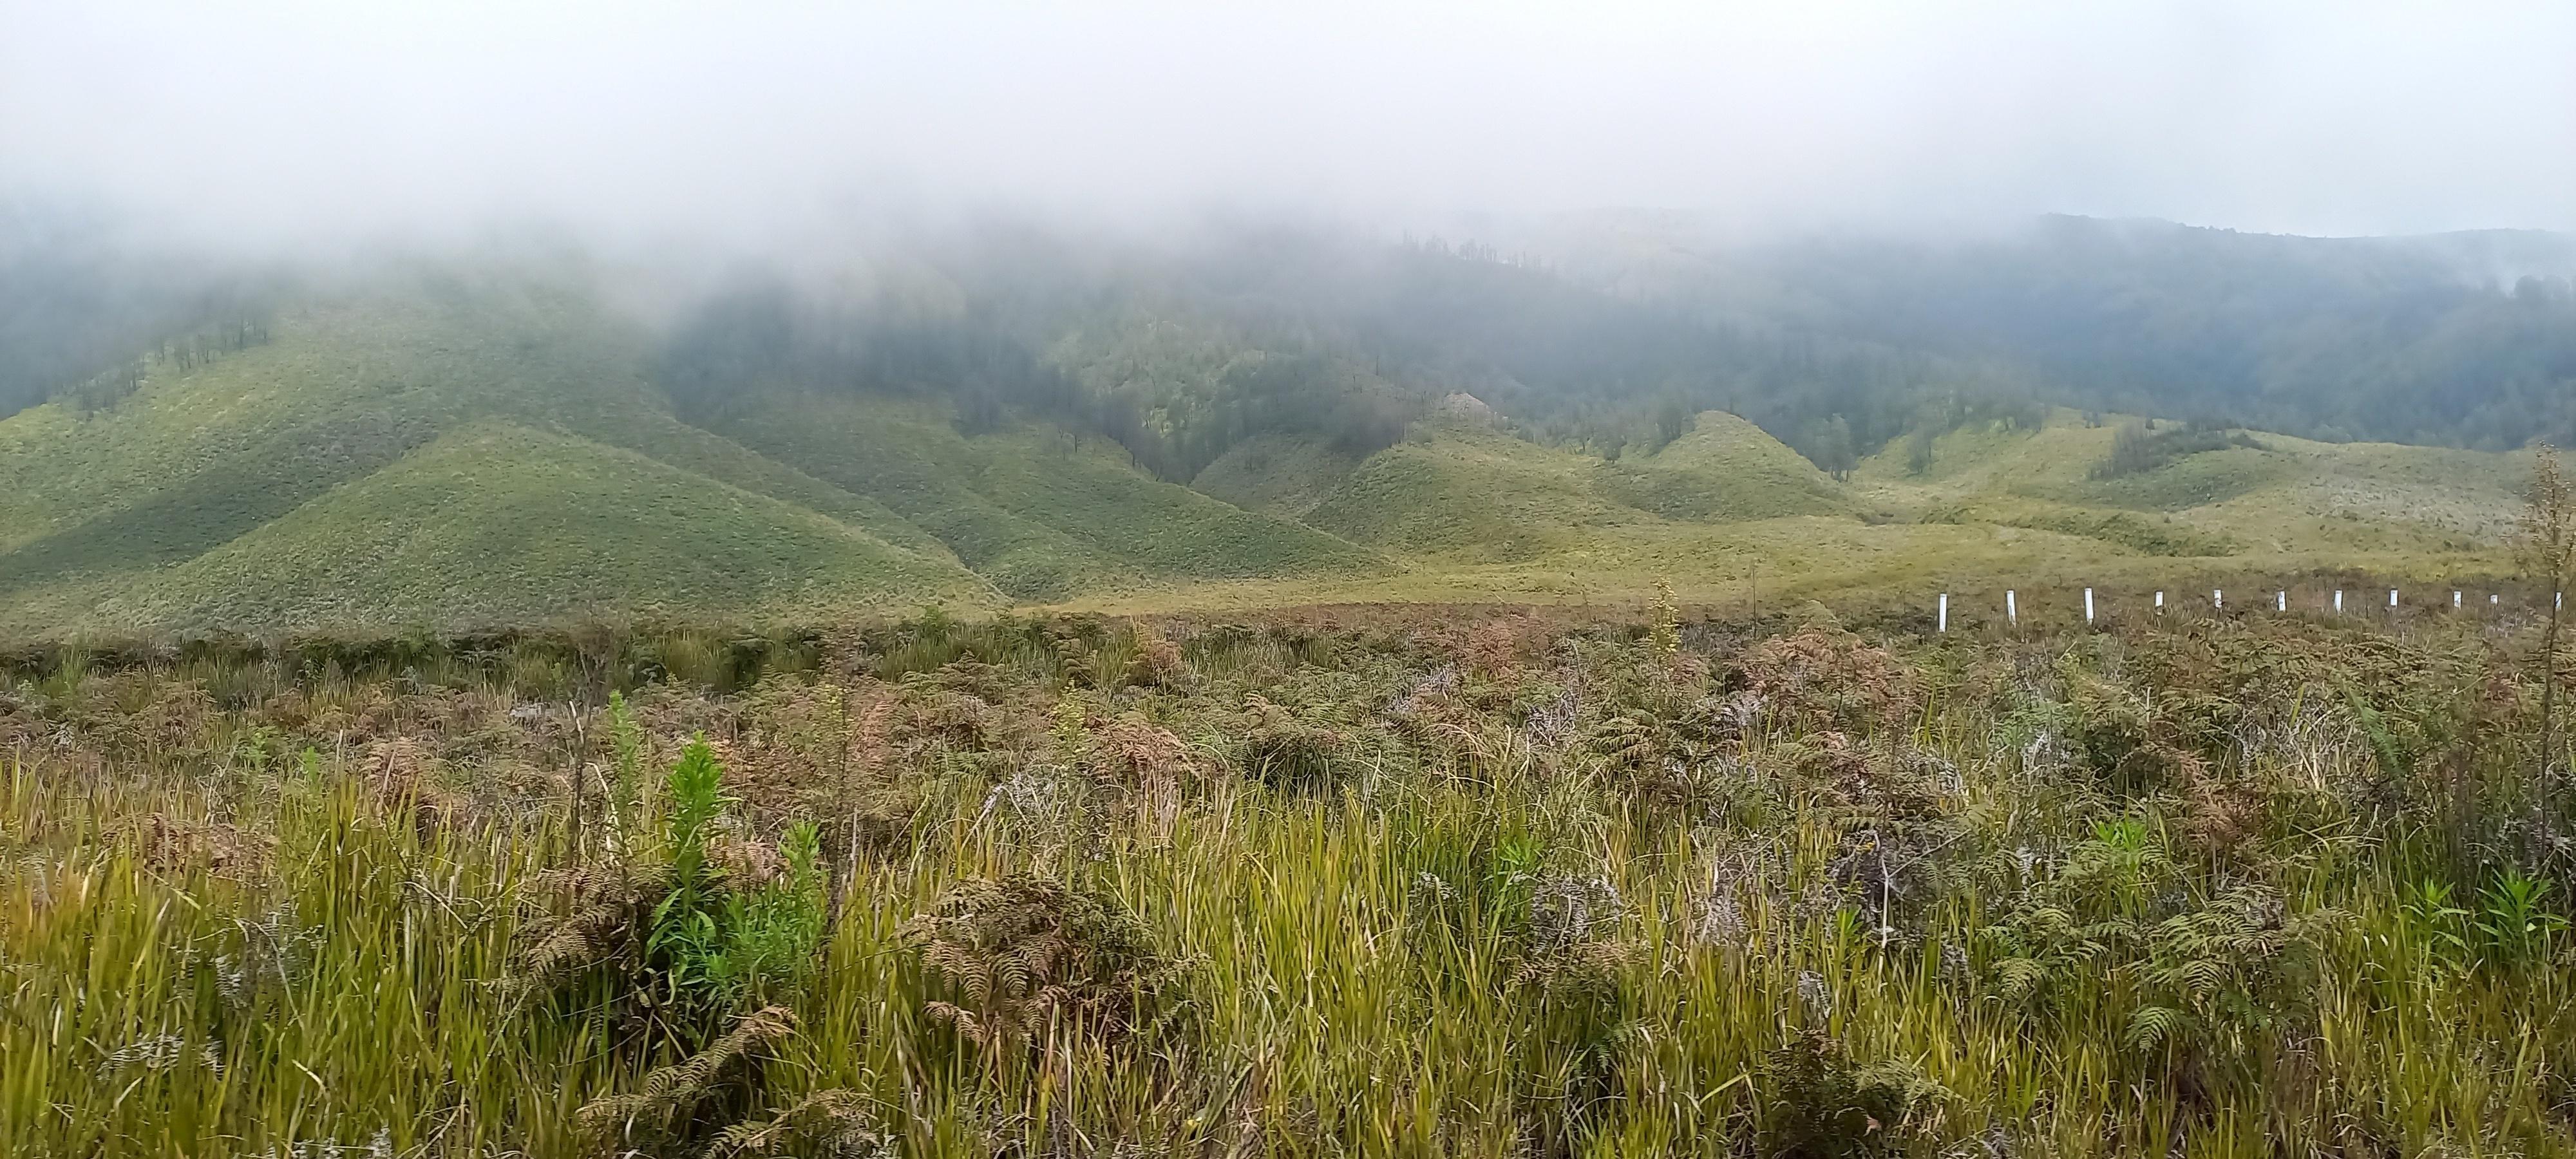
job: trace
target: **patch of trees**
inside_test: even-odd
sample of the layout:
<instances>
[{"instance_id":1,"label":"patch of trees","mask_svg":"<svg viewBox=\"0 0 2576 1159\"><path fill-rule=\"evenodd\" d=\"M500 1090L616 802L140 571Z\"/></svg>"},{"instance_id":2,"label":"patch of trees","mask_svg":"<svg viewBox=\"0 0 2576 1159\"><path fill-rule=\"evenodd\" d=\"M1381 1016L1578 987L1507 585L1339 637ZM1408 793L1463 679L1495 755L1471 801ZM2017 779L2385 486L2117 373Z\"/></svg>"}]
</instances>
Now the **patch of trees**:
<instances>
[{"instance_id":1,"label":"patch of trees","mask_svg":"<svg viewBox=\"0 0 2576 1159\"><path fill-rule=\"evenodd\" d=\"M1236 311L1343 349L1381 377L1429 397L1467 391L1495 407L1523 436L1615 457L1631 449L1651 453L1681 434L1696 412L1717 408L1743 415L1830 470L1841 472L1915 425L1923 411L1953 397L2009 393L2019 388L2020 372L1979 357L1927 353L1745 311L1716 311L1687 295L1607 293L1532 258L1506 258L1491 245L1414 243L1376 248L1323 237L1292 245L1272 235L1257 246L1218 247L1185 270L1185 284Z\"/></svg>"},{"instance_id":2,"label":"patch of trees","mask_svg":"<svg viewBox=\"0 0 2576 1159\"><path fill-rule=\"evenodd\" d=\"M659 360L661 381L683 407L719 407L743 391L789 388L862 392L946 400L965 434L986 433L1024 415L1117 443L1141 467L1163 479L1185 482L1233 446L1261 434L1290 433L1321 437L1349 453L1367 454L1401 440L1422 402L1357 373L1326 353L1258 350L1192 381L1180 397L1151 397L1109 386L1094 390L1041 354L1046 337L1083 319L1068 308L1031 317L1025 303L969 295L962 307L928 314L879 303L830 309L774 283L747 287L712 299L669 335Z\"/></svg>"},{"instance_id":3,"label":"patch of trees","mask_svg":"<svg viewBox=\"0 0 2576 1159\"><path fill-rule=\"evenodd\" d=\"M181 333L162 336L147 350L54 394L84 416L109 408L133 393L155 372L186 372L211 363L224 356L266 344L272 335L267 317L245 312Z\"/></svg>"},{"instance_id":4,"label":"patch of trees","mask_svg":"<svg viewBox=\"0 0 2576 1159\"><path fill-rule=\"evenodd\" d=\"M995 235L939 270L962 304L933 315L817 316L782 307L727 323L807 379L868 390L941 390L957 397L962 423L980 430L1022 409L1116 441L1159 476L1184 480L1241 440L1277 430L1323 436L1361 453L1391 442L1430 401L1460 391L1489 403L1516 434L1607 456L1658 451L1707 408L1740 413L1837 476L1901 438L1909 468L1928 471L1935 440L1958 428L2035 429L2053 404L2101 414L2206 415L2226 429L2256 427L2312 436L2507 448L2537 437L2576 438L2576 294L2557 273L2480 280L2497 266L2576 266L2576 246L2550 235L2416 239L2304 239L2068 218L1972 243L1860 240L1706 247L1653 270L1543 256L1482 241L1379 243L1345 234L1279 229L1223 230L1187 248L1090 252L1024 235ZM1063 356L1062 339L1132 317L1182 320L1214 331L1217 351L1113 351L1116 368ZM2184 454L2179 436L2133 447L2130 455Z\"/></svg>"},{"instance_id":5,"label":"patch of trees","mask_svg":"<svg viewBox=\"0 0 2576 1159\"><path fill-rule=\"evenodd\" d=\"M1528 389L1488 397L1543 438L1645 437L1668 395L1739 412L1833 471L1851 454L1868 455L1898 436L1924 439L1907 450L1914 461L1953 420L1932 412L1957 397L2163 416L2208 415L2228 424L2334 440L2369 439L2501 449L2576 433L2576 238L2503 232L2412 238L2276 238L2159 223L2056 218L1981 240L1837 239L1732 246L1679 239L1653 259L1592 263L1588 276L1407 253L1388 298L1397 328L1437 338Z\"/></svg>"},{"instance_id":6,"label":"patch of trees","mask_svg":"<svg viewBox=\"0 0 2576 1159\"><path fill-rule=\"evenodd\" d=\"M2413 238L2308 238L2253 235L2159 223L2050 218L2021 231L1972 242L1843 241L1785 244L1722 254L1711 263L1729 275L1671 279L1658 293L1718 310L1766 315L1793 309L1821 332L1944 358L1978 358L2006 368L2038 398L2079 409L2173 416L2211 415L2231 424L2332 440L2367 439L2504 449L2576 432L2576 238L2502 231Z\"/></svg>"},{"instance_id":7,"label":"patch of trees","mask_svg":"<svg viewBox=\"0 0 2576 1159\"><path fill-rule=\"evenodd\" d=\"M2212 420L2197 420L2156 430L2150 420L2123 425L2115 434L2112 452L2106 459L2089 470L2090 479L2107 480L2149 472L2169 465L2194 454L2236 447L2264 450L2268 446L2247 433Z\"/></svg>"},{"instance_id":8,"label":"patch of trees","mask_svg":"<svg viewBox=\"0 0 2576 1159\"><path fill-rule=\"evenodd\" d=\"M268 341L270 305L282 291L274 275L129 249L95 222L0 204L0 417L58 398L85 412L109 406L138 387L147 375L166 368L185 371L222 355Z\"/></svg>"},{"instance_id":9,"label":"patch of trees","mask_svg":"<svg viewBox=\"0 0 2576 1159\"><path fill-rule=\"evenodd\" d=\"M746 392L803 388L953 400L959 426L974 434L999 426L1011 407L1035 411L1083 428L1102 429L1120 421L1114 413L1085 406L1070 378L1039 360L1029 344L981 309L934 313L901 309L831 307L806 298L780 283L749 284L710 298L666 337L658 358L658 379L683 408L721 408Z\"/></svg>"},{"instance_id":10,"label":"patch of trees","mask_svg":"<svg viewBox=\"0 0 2576 1159\"><path fill-rule=\"evenodd\" d=\"M2386 239L2285 239L2147 223L2051 218L2022 231L1947 241L1851 238L1753 243L1696 240L1661 219L1590 238L1393 242L1343 232L1258 226L1212 229L1187 242L1143 243L1031 228L982 228L885 257L883 284L855 300L834 300L780 281L747 282L704 302L663 338L660 377L684 405L719 406L734 391L788 387L935 396L951 403L961 429L987 431L1025 414L1117 443L1154 474L1183 481L1243 440L1279 431L1323 438L1357 454L1390 444L1438 398L1471 393L1521 436L1610 456L1659 451L1709 408L1741 414L1838 476L1900 438L1909 467L1927 471L1939 436L1963 427L2035 428L2053 404L2099 414L2206 415L2229 428L2491 448L2576 437L2576 240L2548 234L2486 233ZM137 360L220 354L224 325L260 318L261 282L241 271L135 255L76 227L11 219L0 209L0 415L66 393L103 405L138 382ZM1208 350L1161 350L1067 350L1068 340L1142 318L1205 328Z\"/></svg>"}]
</instances>

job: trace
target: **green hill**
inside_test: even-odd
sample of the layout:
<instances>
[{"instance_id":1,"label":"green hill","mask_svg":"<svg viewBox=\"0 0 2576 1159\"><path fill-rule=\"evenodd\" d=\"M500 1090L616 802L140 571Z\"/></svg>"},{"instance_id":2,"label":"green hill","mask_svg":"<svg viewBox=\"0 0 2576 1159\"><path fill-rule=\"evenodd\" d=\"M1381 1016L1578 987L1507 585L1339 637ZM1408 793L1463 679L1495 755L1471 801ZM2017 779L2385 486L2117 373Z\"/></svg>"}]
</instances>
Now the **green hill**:
<instances>
[{"instance_id":1,"label":"green hill","mask_svg":"<svg viewBox=\"0 0 2576 1159\"><path fill-rule=\"evenodd\" d=\"M571 294L540 289L458 291L433 285L418 293L329 303L281 318L273 341L181 371L158 373L110 408L84 413L59 400L0 421L0 594L85 574L114 573L180 562L273 520L339 484L363 477L464 422L490 416L581 435L843 519L896 544L930 549L935 543L876 503L830 487L675 420L640 374L638 338Z\"/></svg>"},{"instance_id":2,"label":"green hill","mask_svg":"<svg viewBox=\"0 0 2576 1159\"><path fill-rule=\"evenodd\" d=\"M1306 512L1310 521L1361 542L1403 552L1437 553L1490 561L1523 561L1593 545L1608 536L1660 527L1664 522L1727 523L1792 516L1849 514L1853 507L1839 486L1799 455L1738 416L1712 411L1698 416L1695 428L1656 453L1612 461L1541 446L1471 423L1429 423L1418 438L1380 452L1349 471ZM1248 472L1230 471L1224 482L1248 495L1310 487L1317 472L1292 460L1272 477L1293 482L1243 482Z\"/></svg>"},{"instance_id":3,"label":"green hill","mask_svg":"<svg viewBox=\"0 0 2576 1159\"><path fill-rule=\"evenodd\" d=\"M1744 418L1712 410L1696 416L1692 429L1651 455L1628 457L1597 469L1602 490L1622 503L1671 518L1715 522L1849 512L1852 504L1837 485L1815 465Z\"/></svg>"},{"instance_id":4,"label":"green hill","mask_svg":"<svg viewBox=\"0 0 2576 1159\"><path fill-rule=\"evenodd\" d=\"M2529 455L2376 443L2323 443L2265 432L2245 432L2245 444L2187 454L2145 471L2098 478L2121 427L2135 420L2113 415L2094 425L2061 410L2040 430L1963 429L1939 437L1925 471L1912 472L1902 448L1893 446L1863 465L1855 480L1870 501L1946 521L1991 522L2085 535L2161 556L2301 553L2345 560L2355 553L2492 557L2511 532L2530 467Z\"/></svg>"},{"instance_id":5,"label":"green hill","mask_svg":"<svg viewBox=\"0 0 2576 1159\"><path fill-rule=\"evenodd\" d=\"M247 343L143 362L143 372L0 418L0 633L491 624L650 614L818 618L942 604L963 609L1039 604L1126 609L1400 599L1624 599L1668 577L1693 598L1796 592L2172 575L2179 568L2360 569L2451 575L2500 571L2528 456L2246 434L2105 478L2124 418L2041 412L1959 426L1922 448L1894 442L1839 482L1744 417L1708 410L1653 453L1586 453L1629 443L1524 439L1492 410L1437 405L1449 384L1396 384L1346 352L1236 354L1228 329L1131 327L1049 348L1071 372L996 352L984 332L860 329L787 359L726 343L760 324L716 330L689 354L721 376L690 388L671 368L672 338L610 308L576 279L411 273L353 291L293 298Z\"/></svg>"},{"instance_id":6,"label":"green hill","mask_svg":"<svg viewBox=\"0 0 2576 1159\"><path fill-rule=\"evenodd\" d=\"M781 390L746 399L706 420L717 430L774 459L880 501L946 543L963 560L1015 597L1054 600L1081 592L1194 580L1376 572L1387 562L1373 553L1298 522L1245 509L1142 473L1112 444L1033 424L969 437L938 407L921 402Z\"/></svg>"},{"instance_id":7,"label":"green hill","mask_svg":"<svg viewBox=\"0 0 2576 1159\"><path fill-rule=\"evenodd\" d=\"M1595 484L1598 459L1535 445L1497 432L1446 426L1370 456L1310 511L1312 523L1358 542L1396 551L1495 561L1525 560L1562 550L1617 529L1656 521L1656 517L1608 499Z\"/></svg>"},{"instance_id":8,"label":"green hill","mask_svg":"<svg viewBox=\"0 0 2576 1159\"><path fill-rule=\"evenodd\" d=\"M488 421L449 434L387 467L101 602L90 618L96 626L218 626L244 629L397 628L412 624L497 625L644 614L844 616L915 608L928 602L976 608L998 603L998 592L952 561L896 546L832 518L608 446Z\"/></svg>"},{"instance_id":9,"label":"green hill","mask_svg":"<svg viewBox=\"0 0 2576 1159\"><path fill-rule=\"evenodd\" d=\"M116 611L147 624L531 616L664 605L744 612L808 609L825 599L865 606L1069 597L1209 580L1385 573L1385 557L1294 520L1247 510L1139 471L1116 446L1035 419L969 437L945 401L778 389L684 420L650 377L651 339L585 294L534 280L467 285L428 276L302 304L278 316L268 341L205 360L155 364L132 391L107 401L59 399L0 420L0 624L44 632ZM582 523L569 509L425 487L413 458L432 449L451 486L544 487L545 479L464 469L448 437L475 432L463 446L538 453L526 443L495 443L491 423L598 452L625 451L624 476L593 465L563 485L585 496L645 468L669 515L650 523L656 537L732 546L717 554L745 573L721 585L681 567L667 583L644 578L674 563L656 542L610 534L617 522ZM595 572L632 585L628 600L607 599L616 588L576 585L543 599L518 590L550 564L458 568L436 601L410 589L411 573L373 583L347 556L316 543L353 513L416 536L537 534L574 537L547 548L595 554ZM745 551L746 525L797 529L776 552ZM298 561L261 581L247 551ZM748 525L732 517L749 496L772 503ZM432 554L452 565L476 553L461 540ZM292 584L328 581L332 590L291 599ZM819 558L840 559L850 575L816 573ZM397 518L397 499L427 506ZM812 538L835 526L833 547Z\"/></svg>"},{"instance_id":10,"label":"green hill","mask_svg":"<svg viewBox=\"0 0 2576 1159\"><path fill-rule=\"evenodd\" d=\"M1311 436L1276 434L1255 437L1234 447L1202 469L1191 482L1193 489L1244 508L1296 519L1306 519L1358 465L1362 458L1333 448L1327 440Z\"/></svg>"}]
</instances>

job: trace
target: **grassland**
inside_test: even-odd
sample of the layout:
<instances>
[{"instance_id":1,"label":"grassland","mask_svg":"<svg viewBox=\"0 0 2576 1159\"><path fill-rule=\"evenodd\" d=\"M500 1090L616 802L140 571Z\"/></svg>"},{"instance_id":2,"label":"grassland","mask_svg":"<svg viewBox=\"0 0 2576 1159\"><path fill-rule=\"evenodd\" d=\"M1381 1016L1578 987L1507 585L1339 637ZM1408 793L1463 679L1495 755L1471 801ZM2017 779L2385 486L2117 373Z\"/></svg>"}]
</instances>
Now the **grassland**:
<instances>
[{"instance_id":1,"label":"grassland","mask_svg":"<svg viewBox=\"0 0 2576 1159\"><path fill-rule=\"evenodd\" d=\"M1708 411L1667 447L1611 460L1523 439L1446 411L1373 455L1286 433L1246 440L1183 485L1152 478L1115 445L1028 413L969 427L938 392L859 392L780 386L678 405L655 384L649 335L583 293L537 281L476 283L424 274L413 281L312 298L277 318L271 341L185 365L153 363L134 392L102 403L67 398L0 420L0 633L16 637L138 631L451 628L658 613L739 616L766 622L850 619L937 604L969 614L1003 606L1147 612L1371 601L1633 603L1667 579L1693 602L1839 598L1872 591L1926 605L1932 593L2271 586L2334 573L2372 582L2487 585L2513 571L2504 549L2527 457L2379 444L2323 444L2269 435L2116 479L2093 478L2124 418L2091 425L2060 411L2035 430L1970 426L1941 437L1920 469L1901 442L1838 482L1742 418ZM1082 373L1136 389L1157 408L1187 403L1179 373L1224 373L1222 343L1196 331L1086 355ZM459 435L496 424L578 446L575 492L612 510L590 519L568 511L542 467L461 458L529 452L525 443ZM412 457L435 449L446 485L424 488ZM720 580L672 551L680 543L724 561ZM568 559L615 585L574 582Z\"/></svg>"},{"instance_id":2,"label":"grassland","mask_svg":"<svg viewBox=\"0 0 2576 1159\"><path fill-rule=\"evenodd\" d=\"M1041 412L960 412L937 389L800 380L715 396L665 393L649 334L574 290L427 275L299 303L254 343L0 419L0 641L0 764L0 1154L290 1159L819 1156L2268 1156L2576 1156L2576 876L2566 728L2543 726L2533 608L2505 546L2529 457L2251 435L2112 478L2102 473L2125 417L1968 427L1829 476L1741 417L1709 411L1658 450L1605 457L1519 439L1473 407L1446 407L1389 445L1273 432L1238 443L1181 485ZM1074 383L1169 419L1238 365L1227 333L1140 318L1050 348Z\"/></svg>"},{"instance_id":3,"label":"grassland","mask_svg":"<svg viewBox=\"0 0 2576 1159\"><path fill-rule=\"evenodd\" d=\"M2542 782L2526 617L2118 617L2095 632L1986 627L1933 638L1875 622L1491 615L1381 609L1243 621L925 620L853 633L511 635L13 653L0 681L0 1152L25 1156L592 1155L2183 1156L2576 1154L2576 975L2568 964L2566 798Z\"/></svg>"},{"instance_id":4,"label":"grassland","mask_svg":"<svg viewBox=\"0 0 2576 1159\"><path fill-rule=\"evenodd\" d=\"M488 423L459 428L390 465L104 601L96 613L109 621L206 624L236 630L305 632L389 623L502 627L535 622L799 611L808 616L872 609L896 611L934 603L966 609L998 607L1001 595L950 557L903 549L806 508L719 484L634 453L516 426Z\"/></svg>"},{"instance_id":5,"label":"grassland","mask_svg":"<svg viewBox=\"0 0 2576 1159\"><path fill-rule=\"evenodd\" d=\"M1272 434L1247 440L1203 468L1191 484L1194 489L1249 510L1266 511L1299 521L1307 518L1361 462L1361 457L1336 449L1324 440L1305 436Z\"/></svg>"},{"instance_id":6,"label":"grassland","mask_svg":"<svg viewBox=\"0 0 2576 1159\"><path fill-rule=\"evenodd\" d=\"M713 428L758 451L885 503L954 548L960 557L1017 596L1050 599L1088 590L1160 586L1182 580L1318 573L1367 574L1383 569L1383 559L1306 525L1243 508L1142 474L1115 445L1038 428L968 437L958 431L944 405L783 392L741 402L706 420Z\"/></svg>"}]
</instances>

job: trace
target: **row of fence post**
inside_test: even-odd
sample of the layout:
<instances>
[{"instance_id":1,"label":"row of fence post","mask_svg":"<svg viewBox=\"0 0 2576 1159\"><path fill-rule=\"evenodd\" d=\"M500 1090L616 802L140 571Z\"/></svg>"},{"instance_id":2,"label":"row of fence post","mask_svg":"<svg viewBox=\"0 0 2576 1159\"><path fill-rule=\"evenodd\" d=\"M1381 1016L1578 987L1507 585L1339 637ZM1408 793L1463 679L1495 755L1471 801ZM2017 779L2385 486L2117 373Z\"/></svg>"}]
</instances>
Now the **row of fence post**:
<instances>
[{"instance_id":1,"label":"row of fence post","mask_svg":"<svg viewBox=\"0 0 2576 1159\"><path fill-rule=\"evenodd\" d=\"M1949 619L1950 593L1939 593L1937 605L1937 631L1946 633ZM2016 589L2005 589L2004 604L2008 624L2018 626L2018 602ZM2096 623L2095 589L2087 587L2081 591L2085 623ZM2212 610L2224 611L2224 589L2213 588L2210 593ZM2338 615L2345 611L2345 589L2338 589L2333 592L2332 607ZM2275 611L2284 613L2288 612L2287 589L2276 589ZM2387 590L2387 607L2393 610L2400 607L2400 589L2392 587ZM2165 591L2156 590L2153 597L2153 606L2159 614L2166 608ZM2450 605L2455 612L2463 607L2463 590L2452 589ZM2553 606L2563 607L2564 591L2554 593ZM2500 607L2500 594L2489 593L2489 606Z\"/></svg>"}]
</instances>

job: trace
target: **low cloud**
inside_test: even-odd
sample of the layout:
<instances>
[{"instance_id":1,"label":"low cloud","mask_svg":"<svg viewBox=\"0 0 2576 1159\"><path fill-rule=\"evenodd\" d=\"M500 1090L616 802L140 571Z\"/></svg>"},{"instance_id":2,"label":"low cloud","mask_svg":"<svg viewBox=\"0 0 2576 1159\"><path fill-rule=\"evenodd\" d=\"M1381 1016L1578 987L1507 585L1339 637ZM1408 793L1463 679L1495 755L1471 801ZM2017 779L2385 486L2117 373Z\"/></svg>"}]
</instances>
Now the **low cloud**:
<instances>
[{"instance_id":1,"label":"low cloud","mask_svg":"<svg viewBox=\"0 0 2576 1159\"><path fill-rule=\"evenodd\" d=\"M2263 231L2349 234L2576 223L2576 6L2339 4L1417 5L759 5L504 3L160 5L106 2L19 6L0 32L0 196L102 201L154 225L253 244L405 234L457 237L503 225L564 224L635 238L778 244L834 218L999 205L1147 222L1215 207L1417 224L1463 213L1537 214L1607 206L1680 208L1750 227L1998 221L2043 212L2159 217Z\"/></svg>"}]
</instances>

